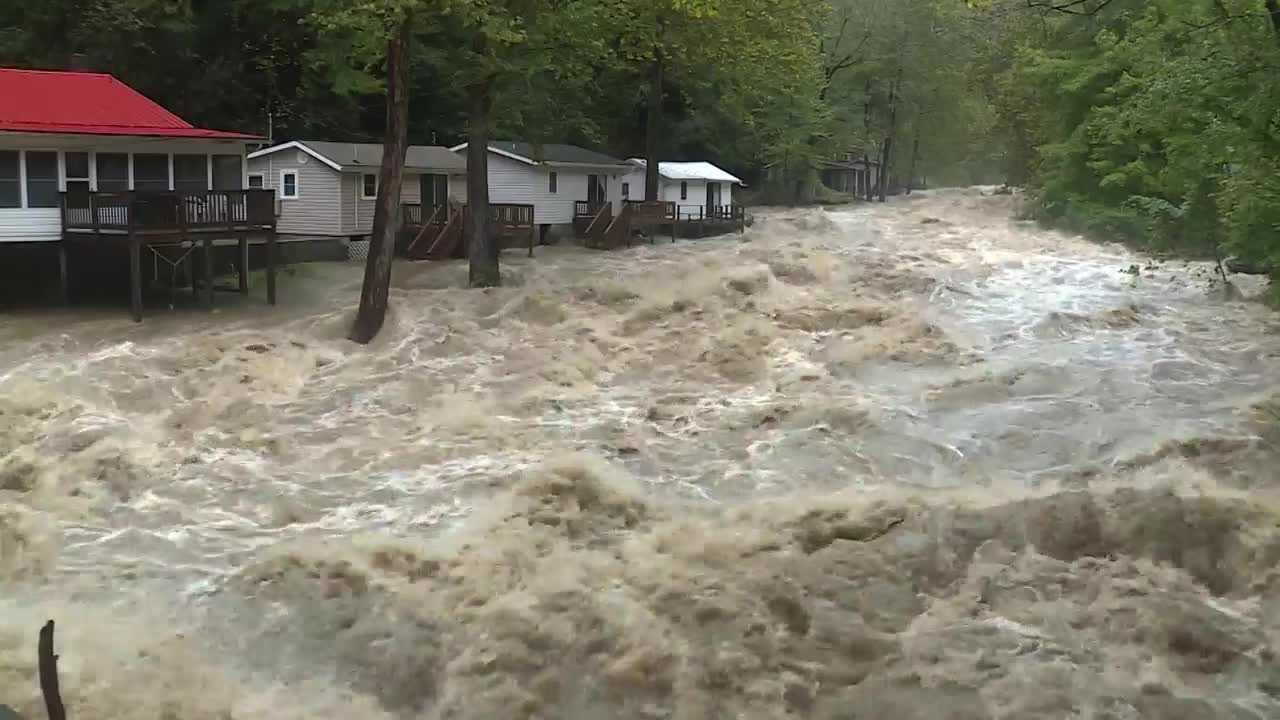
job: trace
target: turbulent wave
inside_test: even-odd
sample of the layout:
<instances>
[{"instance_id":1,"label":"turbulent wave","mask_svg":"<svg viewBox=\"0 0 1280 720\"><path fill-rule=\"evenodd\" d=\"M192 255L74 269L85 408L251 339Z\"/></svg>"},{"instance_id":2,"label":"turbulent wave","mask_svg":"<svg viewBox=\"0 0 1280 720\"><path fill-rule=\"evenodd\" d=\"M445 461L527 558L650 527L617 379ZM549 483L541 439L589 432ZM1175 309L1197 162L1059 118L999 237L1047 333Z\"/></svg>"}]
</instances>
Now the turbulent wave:
<instances>
[{"instance_id":1,"label":"turbulent wave","mask_svg":"<svg viewBox=\"0 0 1280 720\"><path fill-rule=\"evenodd\" d=\"M1153 265L1124 249L1053 233L1010 219L1015 199L974 189L930 193L877 206L764 211L747 234L604 253L564 247L539 248L535 259L504 255L504 288L468 292L460 264L398 264L387 328L368 349L346 343L360 268L333 263L294 267L275 311L231 297L213 314L177 311L136 326L115 316L22 315L0 322L0 702L39 715L32 643L46 617L58 619L68 705L83 716L132 718L367 717L489 718L921 717L996 718L1270 717L1280 713L1276 450L1280 322L1264 307L1208 288L1203 266Z\"/></svg>"}]
</instances>

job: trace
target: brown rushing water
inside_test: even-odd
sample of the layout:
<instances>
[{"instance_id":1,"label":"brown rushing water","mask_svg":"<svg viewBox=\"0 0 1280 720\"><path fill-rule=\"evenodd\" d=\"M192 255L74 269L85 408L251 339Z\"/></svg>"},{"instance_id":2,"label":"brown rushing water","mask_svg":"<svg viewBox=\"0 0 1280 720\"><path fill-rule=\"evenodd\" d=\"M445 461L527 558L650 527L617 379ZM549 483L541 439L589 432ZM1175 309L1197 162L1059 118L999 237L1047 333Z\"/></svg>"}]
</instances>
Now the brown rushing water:
<instances>
[{"instance_id":1,"label":"brown rushing water","mask_svg":"<svg viewBox=\"0 0 1280 720\"><path fill-rule=\"evenodd\" d=\"M387 330L367 349L344 341L361 274L355 265L302 265L283 283L284 306L230 305L211 315L182 310L133 325L120 312L8 316L0 325L0 700L39 717L34 632L47 616L58 618L66 700L78 717L215 719L272 717L577 718L1264 718L1280 716L1280 474L1276 469L1280 318L1255 302L1225 301L1200 264L1164 264L1011 220L1012 200L970 188L838 210L765 211L746 235L607 253L546 247L535 260L504 256L505 289L464 292L462 264L399 266Z\"/></svg>"}]
</instances>

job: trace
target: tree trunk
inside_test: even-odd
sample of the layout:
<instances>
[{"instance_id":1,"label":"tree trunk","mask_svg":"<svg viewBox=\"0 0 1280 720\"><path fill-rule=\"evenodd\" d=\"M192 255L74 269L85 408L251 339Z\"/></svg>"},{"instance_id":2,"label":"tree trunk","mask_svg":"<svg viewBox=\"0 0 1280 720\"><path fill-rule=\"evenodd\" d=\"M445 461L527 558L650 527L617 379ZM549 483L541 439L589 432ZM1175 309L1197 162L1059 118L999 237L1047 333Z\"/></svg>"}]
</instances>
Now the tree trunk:
<instances>
[{"instance_id":1,"label":"tree trunk","mask_svg":"<svg viewBox=\"0 0 1280 720\"><path fill-rule=\"evenodd\" d=\"M409 19L407 15L388 42L386 104L387 116L372 232L364 277L359 310L349 337L354 342L366 344L376 336L384 324L389 298L389 288L397 234L400 228L402 178L407 147L408 98L409 86Z\"/></svg>"},{"instance_id":2,"label":"tree trunk","mask_svg":"<svg viewBox=\"0 0 1280 720\"><path fill-rule=\"evenodd\" d=\"M871 166L870 158L867 149L867 145L870 141L871 133L872 95L873 86L872 79L868 78L865 83L864 90L864 118L863 161L868 173L868 181L870 180ZM873 188L871 182L864 183L863 194L866 200L871 201Z\"/></svg>"},{"instance_id":3,"label":"tree trunk","mask_svg":"<svg viewBox=\"0 0 1280 720\"><path fill-rule=\"evenodd\" d=\"M886 201L887 189L889 181L893 145L896 128L897 98L898 83L896 81L891 85L889 98L890 108L889 126L883 143L878 193L878 200L882 203Z\"/></svg>"},{"instance_id":4,"label":"tree trunk","mask_svg":"<svg viewBox=\"0 0 1280 720\"><path fill-rule=\"evenodd\" d=\"M656 48L654 61L651 66L647 113L645 151L646 159L645 202L651 202L659 200L659 136L661 129L664 77L663 56L660 48Z\"/></svg>"},{"instance_id":5,"label":"tree trunk","mask_svg":"<svg viewBox=\"0 0 1280 720\"><path fill-rule=\"evenodd\" d=\"M1280 39L1280 0L1265 0L1265 6L1271 21L1273 29L1277 35L1277 38Z\"/></svg>"},{"instance_id":6,"label":"tree trunk","mask_svg":"<svg viewBox=\"0 0 1280 720\"><path fill-rule=\"evenodd\" d=\"M489 193L487 172L489 127L492 104L491 81L487 79L468 88L469 117L467 195L468 212L464 229L469 259L469 285L474 288L501 286L499 249L491 228Z\"/></svg>"},{"instance_id":7,"label":"tree trunk","mask_svg":"<svg viewBox=\"0 0 1280 720\"><path fill-rule=\"evenodd\" d=\"M915 175L919 153L920 140L918 134L914 139L906 187L906 194L910 195L914 188Z\"/></svg>"}]
</instances>

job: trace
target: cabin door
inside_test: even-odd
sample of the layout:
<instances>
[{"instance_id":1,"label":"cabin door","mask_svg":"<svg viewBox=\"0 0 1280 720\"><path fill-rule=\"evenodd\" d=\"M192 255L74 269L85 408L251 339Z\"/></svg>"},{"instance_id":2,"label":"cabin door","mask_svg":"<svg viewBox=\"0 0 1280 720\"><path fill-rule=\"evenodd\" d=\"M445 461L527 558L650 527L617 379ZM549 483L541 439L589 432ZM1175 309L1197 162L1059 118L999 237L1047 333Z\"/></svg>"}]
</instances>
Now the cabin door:
<instances>
[{"instance_id":1,"label":"cabin door","mask_svg":"<svg viewBox=\"0 0 1280 720\"><path fill-rule=\"evenodd\" d=\"M605 175L588 175L588 195L587 200L590 206L594 207L602 205L606 202L607 192L607 179Z\"/></svg>"},{"instance_id":2,"label":"cabin door","mask_svg":"<svg viewBox=\"0 0 1280 720\"><path fill-rule=\"evenodd\" d=\"M706 187L706 207L709 215L715 209L721 207L721 200L722 196L720 183L709 182Z\"/></svg>"}]
</instances>

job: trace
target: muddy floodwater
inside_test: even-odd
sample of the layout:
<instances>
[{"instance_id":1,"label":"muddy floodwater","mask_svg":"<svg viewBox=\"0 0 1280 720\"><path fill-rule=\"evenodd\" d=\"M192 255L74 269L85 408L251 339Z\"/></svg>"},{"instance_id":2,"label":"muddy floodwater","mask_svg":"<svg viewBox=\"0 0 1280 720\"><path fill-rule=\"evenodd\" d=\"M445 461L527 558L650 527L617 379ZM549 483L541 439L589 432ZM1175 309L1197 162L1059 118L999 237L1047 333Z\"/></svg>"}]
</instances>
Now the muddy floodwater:
<instances>
[{"instance_id":1,"label":"muddy floodwater","mask_svg":"<svg viewBox=\"0 0 1280 720\"><path fill-rule=\"evenodd\" d=\"M1250 298L1264 289L1243 280L1228 294L1203 264L1163 262L1013 220L1014 199L968 188L839 209L763 210L747 234L605 253L548 246L533 261L507 252L502 290L467 291L463 264L403 264L395 270L392 317L372 347L345 342L362 270L353 264L298 265L281 282L282 306L225 300L216 313L159 309L137 326L122 308L10 314L0 328L0 701L42 718L34 667L36 632L45 618L57 618L64 699L76 718L199 720L278 718L593 718L678 719L1278 718L1280 707L1280 317Z\"/></svg>"}]
</instances>

